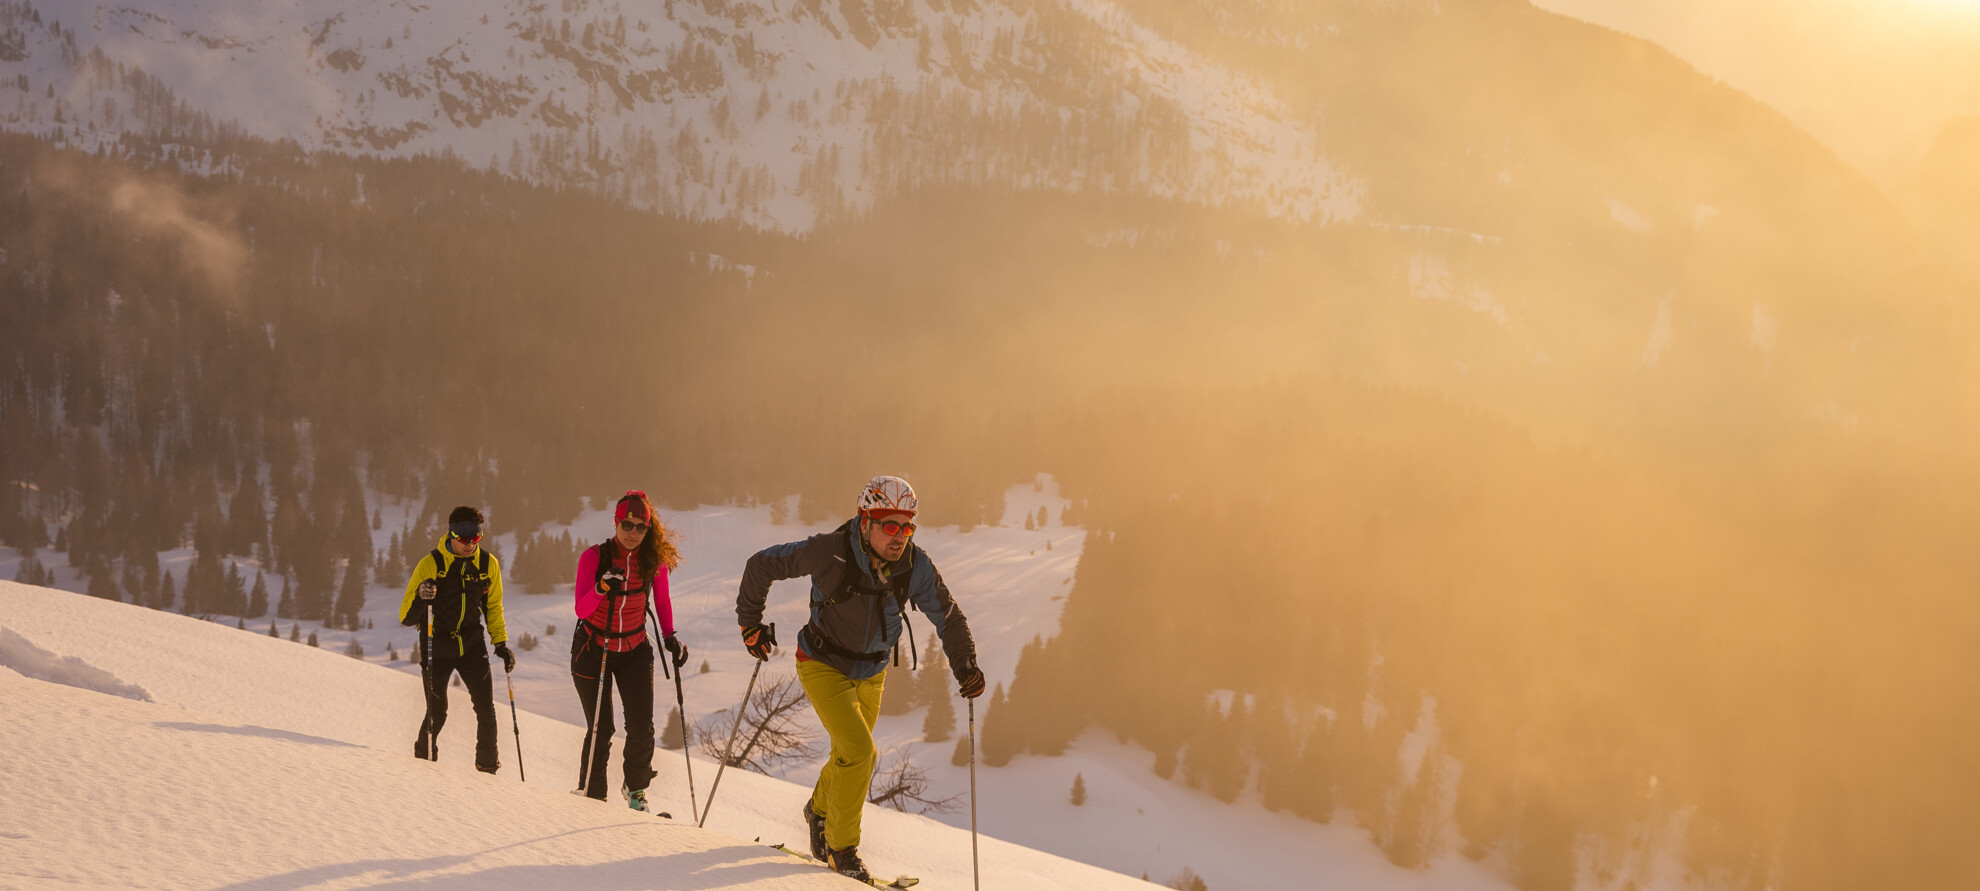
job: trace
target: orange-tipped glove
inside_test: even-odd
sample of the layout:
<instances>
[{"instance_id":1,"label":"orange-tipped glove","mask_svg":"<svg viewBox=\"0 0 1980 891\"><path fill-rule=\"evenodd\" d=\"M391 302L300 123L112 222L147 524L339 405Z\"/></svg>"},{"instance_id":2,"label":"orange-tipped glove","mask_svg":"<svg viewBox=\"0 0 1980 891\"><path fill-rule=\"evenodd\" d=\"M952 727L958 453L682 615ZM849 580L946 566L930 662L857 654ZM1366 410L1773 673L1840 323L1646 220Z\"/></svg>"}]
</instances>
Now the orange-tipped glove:
<instances>
[{"instance_id":1,"label":"orange-tipped glove","mask_svg":"<svg viewBox=\"0 0 1980 891\"><path fill-rule=\"evenodd\" d=\"M952 671L958 682L960 695L970 700L978 697L985 691L985 677L972 658L964 658L952 664Z\"/></svg>"},{"instance_id":2,"label":"orange-tipped glove","mask_svg":"<svg viewBox=\"0 0 1980 891\"><path fill-rule=\"evenodd\" d=\"M740 629L742 638L746 648L752 656L760 661L767 660L777 643L773 628L762 624L757 624Z\"/></svg>"}]
</instances>

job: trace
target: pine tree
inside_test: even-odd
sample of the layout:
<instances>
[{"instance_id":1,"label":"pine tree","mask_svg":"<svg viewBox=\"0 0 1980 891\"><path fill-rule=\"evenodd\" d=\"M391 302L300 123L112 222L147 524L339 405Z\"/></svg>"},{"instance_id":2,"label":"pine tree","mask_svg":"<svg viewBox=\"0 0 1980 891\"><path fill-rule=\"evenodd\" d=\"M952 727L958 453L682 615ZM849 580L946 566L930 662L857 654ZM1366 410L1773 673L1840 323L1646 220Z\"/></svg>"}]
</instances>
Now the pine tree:
<instances>
[{"instance_id":1,"label":"pine tree","mask_svg":"<svg viewBox=\"0 0 1980 891\"><path fill-rule=\"evenodd\" d=\"M947 741L956 729L956 714L949 691L944 687L929 703L929 708L924 720L923 729L924 739L929 742Z\"/></svg>"},{"instance_id":2,"label":"pine tree","mask_svg":"<svg viewBox=\"0 0 1980 891\"><path fill-rule=\"evenodd\" d=\"M1003 685L1000 681L994 689L983 717L983 761L987 766L1000 767L1008 764L1017 752L1015 728L1007 725L1010 719L1008 705Z\"/></svg>"},{"instance_id":3,"label":"pine tree","mask_svg":"<svg viewBox=\"0 0 1980 891\"><path fill-rule=\"evenodd\" d=\"M683 735L685 731L684 723L680 709L676 706L671 708L662 731L660 743L661 747L668 750L679 750L685 746Z\"/></svg>"},{"instance_id":4,"label":"pine tree","mask_svg":"<svg viewBox=\"0 0 1980 891\"><path fill-rule=\"evenodd\" d=\"M249 598L244 578L240 573L237 564L229 561L224 583L224 593L225 606L221 611L243 617L247 615L249 604Z\"/></svg>"},{"instance_id":5,"label":"pine tree","mask_svg":"<svg viewBox=\"0 0 1980 891\"><path fill-rule=\"evenodd\" d=\"M1166 884L1178 891L1208 891L1207 882L1198 875L1190 867L1185 866L1178 875L1170 879Z\"/></svg>"},{"instance_id":6,"label":"pine tree","mask_svg":"<svg viewBox=\"0 0 1980 891\"><path fill-rule=\"evenodd\" d=\"M1070 802L1075 806L1083 806L1087 798L1087 793L1082 774L1077 772L1070 791Z\"/></svg>"},{"instance_id":7,"label":"pine tree","mask_svg":"<svg viewBox=\"0 0 1980 891\"><path fill-rule=\"evenodd\" d=\"M277 629L277 626L275 622L271 621L268 634L271 638L280 639L280 635Z\"/></svg>"},{"instance_id":8,"label":"pine tree","mask_svg":"<svg viewBox=\"0 0 1980 891\"><path fill-rule=\"evenodd\" d=\"M276 613L277 618L296 618L295 606L291 594L290 579L285 575L283 579L283 586L279 596Z\"/></svg>"},{"instance_id":9,"label":"pine tree","mask_svg":"<svg viewBox=\"0 0 1980 891\"><path fill-rule=\"evenodd\" d=\"M306 642L309 647L318 647L319 643L317 633L313 630L308 636Z\"/></svg>"},{"instance_id":10,"label":"pine tree","mask_svg":"<svg viewBox=\"0 0 1980 891\"><path fill-rule=\"evenodd\" d=\"M26 549L18 566L14 581L31 586L44 586L48 585L47 571L37 556L33 553L32 549Z\"/></svg>"},{"instance_id":11,"label":"pine tree","mask_svg":"<svg viewBox=\"0 0 1980 891\"><path fill-rule=\"evenodd\" d=\"M1334 722L1323 715L1316 720L1306 736L1295 768L1293 794L1290 807L1294 814L1314 822L1325 823L1332 820L1336 806L1336 754Z\"/></svg>"},{"instance_id":12,"label":"pine tree","mask_svg":"<svg viewBox=\"0 0 1980 891\"><path fill-rule=\"evenodd\" d=\"M1190 786L1204 789L1221 801L1232 802L1242 790L1249 767L1240 750L1240 728L1245 720L1243 697L1235 697L1228 716L1215 699L1211 698L1184 755L1183 764L1185 778Z\"/></svg>"},{"instance_id":13,"label":"pine tree","mask_svg":"<svg viewBox=\"0 0 1980 891\"><path fill-rule=\"evenodd\" d=\"M321 622L329 619L333 610L333 587L335 580L335 568L331 561L331 556L324 548L305 548L297 551L293 559L296 581L294 599L296 618Z\"/></svg>"},{"instance_id":14,"label":"pine tree","mask_svg":"<svg viewBox=\"0 0 1980 891\"><path fill-rule=\"evenodd\" d=\"M292 622L292 627L288 639L292 642L300 642L301 638L300 636L299 623Z\"/></svg>"},{"instance_id":15,"label":"pine tree","mask_svg":"<svg viewBox=\"0 0 1980 891\"><path fill-rule=\"evenodd\" d=\"M1041 505L1037 513L1036 524L1041 530L1047 526L1048 520L1047 508Z\"/></svg>"},{"instance_id":16,"label":"pine tree","mask_svg":"<svg viewBox=\"0 0 1980 891\"><path fill-rule=\"evenodd\" d=\"M939 639L931 639L920 660L921 672L917 680L915 696L920 703L932 704L941 699L946 699L953 695L952 689L953 680L940 646ZM953 731L953 709L951 705L951 719L949 726Z\"/></svg>"},{"instance_id":17,"label":"pine tree","mask_svg":"<svg viewBox=\"0 0 1980 891\"><path fill-rule=\"evenodd\" d=\"M1244 789L1250 772L1250 760L1245 752L1250 735L1250 712L1246 697L1236 696L1218 734L1219 754L1213 764L1208 786L1212 796L1228 803L1234 802Z\"/></svg>"},{"instance_id":18,"label":"pine tree","mask_svg":"<svg viewBox=\"0 0 1980 891\"><path fill-rule=\"evenodd\" d=\"M1024 525L1024 529L1027 531L1032 531L1036 529L1036 527L1033 516L1028 511L1025 516Z\"/></svg>"},{"instance_id":19,"label":"pine tree","mask_svg":"<svg viewBox=\"0 0 1980 891\"><path fill-rule=\"evenodd\" d=\"M246 556L251 554L257 544L261 544L266 536L267 516L257 472L250 468L243 476L242 484L236 488L228 509L227 532L224 543L227 554Z\"/></svg>"},{"instance_id":20,"label":"pine tree","mask_svg":"<svg viewBox=\"0 0 1980 891\"><path fill-rule=\"evenodd\" d=\"M368 564L372 557L371 531L363 488L354 471L346 464L345 475L346 479L340 511L338 530L339 549L344 555L361 564Z\"/></svg>"},{"instance_id":21,"label":"pine tree","mask_svg":"<svg viewBox=\"0 0 1980 891\"><path fill-rule=\"evenodd\" d=\"M178 598L173 577L169 571L161 571L159 585L151 605L154 608L165 611L171 610Z\"/></svg>"},{"instance_id":22,"label":"pine tree","mask_svg":"<svg viewBox=\"0 0 1980 891\"><path fill-rule=\"evenodd\" d=\"M910 666L906 664L889 665L886 671L885 689L880 707L880 715L895 716L906 714L917 705L916 698L917 686Z\"/></svg>"},{"instance_id":23,"label":"pine tree","mask_svg":"<svg viewBox=\"0 0 1980 891\"><path fill-rule=\"evenodd\" d=\"M225 576L219 565L217 553L210 548L199 552L193 564L187 571L183 587L183 613L189 615L207 615L223 610Z\"/></svg>"},{"instance_id":24,"label":"pine tree","mask_svg":"<svg viewBox=\"0 0 1980 891\"><path fill-rule=\"evenodd\" d=\"M711 669L710 663L705 658L700 667L698 673L703 674L710 673Z\"/></svg>"},{"instance_id":25,"label":"pine tree","mask_svg":"<svg viewBox=\"0 0 1980 891\"><path fill-rule=\"evenodd\" d=\"M385 564L390 570L382 570L379 574L380 578L399 573L406 562L405 551L406 543L399 532L394 532L391 537L387 554L381 557L381 561L390 560Z\"/></svg>"},{"instance_id":26,"label":"pine tree","mask_svg":"<svg viewBox=\"0 0 1980 891\"><path fill-rule=\"evenodd\" d=\"M294 482L287 473L280 473L276 486L275 508L270 524L271 529L270 542L275 555L274 568L285 572L294 566L298 551L308 547L303 528L304 520L302 508L298 500Z\"/></svg>"},{"instance_id":27,"label":"pine tree","mask_svg":"<svg viewBox=\"0 0 1980 891\"><path fill-rule=\"evenodd\" d=\"M106 559L98 555L92 557L88 569L89 581L86 592L89 596L105 599L121 601L121 596L112 577L112 573Z\"/></svg>"},{"instance_id":28,"label":"pine tree","mask_svg":"<svg viewBox=\"0 0 1980 891\"><path fill-rule=\"evenodd\" d=\"M1438 765L1442 757L1434 745L1425 753L1415 781L1405 786L1396 798L1390 827L1386 831L1375 833L1376 842L1391 863L1407 869L1417 869L1425 866L1437 855L1436 842L1439 826L1442 783Z\"/></svg>"},{"instance_id":29,"label":"pine tree","mask_svg":"<svg viewBox=\"0 0 1980 891\"><path fill-rule=\"evenodd\" d=\"M268 591L263 573L258 570L248 601L246 617L259 618L267 615L269 607Z\"/></svg>"},{"instance_id":30,"label":"pine tree","mask_svg":"<svg viewBox=\"0 0 1980 891\"><path fill-rule=\"evenodd\" d=\"M962 736L957 738L951 761L953 766L964 766L969 764L971 749L971 742L968 736Z\"/></svg>"},{"instance_id":31,"label":"pine tree","mask_svg":"<svg viewBox=\"0 0 1980 891\"><path fill-rule=\"evenodd\" d=\"M355 627L365 602L366 576L365 562L354 558L348 564L344 574L343 582L335 603L334 615L347 627Z\"/></svg>"}]
</instances>

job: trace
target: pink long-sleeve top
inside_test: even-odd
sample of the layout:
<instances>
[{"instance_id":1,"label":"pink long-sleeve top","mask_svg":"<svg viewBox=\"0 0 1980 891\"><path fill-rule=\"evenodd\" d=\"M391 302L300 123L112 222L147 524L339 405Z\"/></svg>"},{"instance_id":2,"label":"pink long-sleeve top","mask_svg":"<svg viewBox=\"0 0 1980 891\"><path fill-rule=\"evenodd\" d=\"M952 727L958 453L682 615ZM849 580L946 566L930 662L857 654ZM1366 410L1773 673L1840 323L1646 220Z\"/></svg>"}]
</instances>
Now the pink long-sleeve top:
<instances>
[{"instance_id":1,"label":"pink long-sleeve top","mask_svg":"<svg viewBox=\"0 0 1980 891\"><path fill-rule=\"evenodd\" d=\"M669 594L669 574L664 564L660 566L650 586L640 572L636 561L617 546L610 548L614 555L612 566L626 573L625 595L609 598L598 590L599 546L594 546L582 552L575 578L575 614L592 629L594 639L602 641L607 649L616 652L630 651L644 642L647 599L650 594L663 635L671 636L675 630Z\"/></svg>"}]
</instances>

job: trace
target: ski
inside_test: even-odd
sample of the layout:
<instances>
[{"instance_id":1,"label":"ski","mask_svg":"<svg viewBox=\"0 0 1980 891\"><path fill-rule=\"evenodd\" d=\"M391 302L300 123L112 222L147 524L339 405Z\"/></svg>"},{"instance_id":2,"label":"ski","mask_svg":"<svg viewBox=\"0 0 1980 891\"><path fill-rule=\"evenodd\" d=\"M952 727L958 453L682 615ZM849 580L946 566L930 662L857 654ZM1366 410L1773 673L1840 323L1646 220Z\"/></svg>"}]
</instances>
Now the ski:
<instances>
[{"instance_id":1,"label":"ski","mask_svg":"<svg viewBox=\"0 0 1980 891\"><path fill-rule=\"evenodd\" d=\"M920 880L915 877L902 874L891 881L883 881L877 878L870 880L869 884L881 888L907 889L918 885ZM830 866L813 859L806 853L800 852L779 843L767 846L798 858L806 863L830 870Z\"/></svg>"}]
</instances>

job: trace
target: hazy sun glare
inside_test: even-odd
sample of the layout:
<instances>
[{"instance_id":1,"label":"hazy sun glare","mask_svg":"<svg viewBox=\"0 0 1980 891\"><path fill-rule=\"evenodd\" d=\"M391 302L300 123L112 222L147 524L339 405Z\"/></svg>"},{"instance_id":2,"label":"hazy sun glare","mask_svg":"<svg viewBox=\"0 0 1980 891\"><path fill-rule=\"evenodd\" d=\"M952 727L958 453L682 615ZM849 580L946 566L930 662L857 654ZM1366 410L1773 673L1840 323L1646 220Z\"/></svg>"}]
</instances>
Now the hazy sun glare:
<instances>
[{"instance_id":1,"label":"hazy sun glare","mask_svg":"<svg viewBox=\"0 0 1980 891\"><path fill-rule=\"evenodd\" d=\"M1677 0L1648 5L1627 0L1535 0L1535 6L1636 35L1660 44L1704 72L1777 108L1872 178L1891 188L1906 181L1950 119L1980 113L1980 0Z\"/></svg>"}]
</instances>

